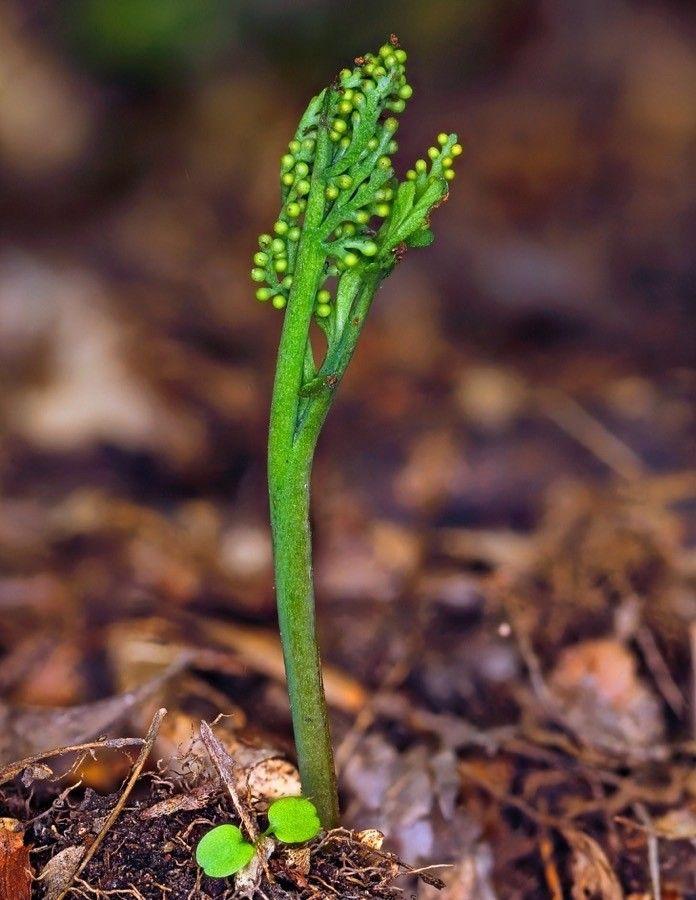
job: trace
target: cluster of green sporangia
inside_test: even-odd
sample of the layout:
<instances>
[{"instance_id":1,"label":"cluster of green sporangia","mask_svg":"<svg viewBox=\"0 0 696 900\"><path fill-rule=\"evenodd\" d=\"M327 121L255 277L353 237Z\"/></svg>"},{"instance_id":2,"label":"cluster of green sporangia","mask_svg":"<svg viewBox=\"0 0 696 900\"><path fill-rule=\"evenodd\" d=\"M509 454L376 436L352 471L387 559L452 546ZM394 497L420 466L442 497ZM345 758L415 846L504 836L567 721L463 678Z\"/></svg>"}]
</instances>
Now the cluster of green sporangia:
<instances>
[{"instance_id":1,"label":"cluster of green sporangia","mask_svg":"<svg viewBox=\"0 0 696 900\"><path fill-rule=\"evenodd\" d=\"M341 70L337 82L312 100L281 162L282 209L271 234L261 234L251 273L252 280L260 284L256 292L257 300L270 301L275 308L284 309L290 292L307 203L314 176L318 176L324 195L324 214L320 230L326 257L324 276L316 294L314 313L326 331L336 303L327 282L338 277L338 294L340 302L342 274L370 264L390 268L398 245L424 246L433 239L428 227L429 212L447 195L447 183L454 178L453 161L463 151L454 134L439 134L436 143L427 152L428 160L418 159L401 184L394 176L391 159L398 146L394 136L398 127L396 116L402 113L413 92L405 77L406 52L392 40L375 53L357 59L355 68ZM327 129L331 148L322 172L314 172L320 128Z\"/></svg>"}]
</instances>

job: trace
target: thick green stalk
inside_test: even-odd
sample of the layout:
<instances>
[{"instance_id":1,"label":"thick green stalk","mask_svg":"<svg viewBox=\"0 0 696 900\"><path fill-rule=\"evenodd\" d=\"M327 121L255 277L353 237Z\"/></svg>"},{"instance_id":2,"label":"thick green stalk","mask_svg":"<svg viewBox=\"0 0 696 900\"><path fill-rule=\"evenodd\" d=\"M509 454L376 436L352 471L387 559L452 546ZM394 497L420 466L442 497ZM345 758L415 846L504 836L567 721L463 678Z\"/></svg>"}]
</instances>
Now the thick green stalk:
<instances>
[{"instance_id":1,"label":"thick green stalk","mask_svg":"<svg viewBox=\"0 0 696 900\"><path fill-rule=\"evenodd\" d=\"M454 159L463 151L454 134L440 134L428 151L429 163L419 158L401 183L393 173L390 156L398 148L394 136L399 124L393 114L402 113L412 92L405 75L406 53L393 35L376 53L357 58L354 70L343 69L334 83L311 100L281 161L281 211L270 233L261 234L251 273L258 299L286 312L281 336L271 408L268 455L269 490L278 612L295 738L303 792L314 801L323 825L330 828L339 821L336 783L315 623L309 507L311 468L318 437L338 386L350 361L377 288L409 246L427 246L433 239L429 226L430 212L446 198ZM309 337L313 322L323 330L327 341L325 358L317 372Z\"/></svg>"}]
</instances>

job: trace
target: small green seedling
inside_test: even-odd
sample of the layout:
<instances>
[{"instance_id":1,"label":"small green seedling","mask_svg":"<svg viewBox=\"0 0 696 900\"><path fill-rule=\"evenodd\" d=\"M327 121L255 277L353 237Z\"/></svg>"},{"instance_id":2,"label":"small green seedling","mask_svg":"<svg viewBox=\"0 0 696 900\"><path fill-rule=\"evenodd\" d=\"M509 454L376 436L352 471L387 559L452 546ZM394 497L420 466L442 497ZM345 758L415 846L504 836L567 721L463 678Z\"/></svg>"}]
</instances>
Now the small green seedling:
<instances>
[{"instance_id":1,"label":"small green seedling","mask_svg":"<svg viewBox=\"0 0 696 900\"><path fill-rule=\"evenodd\" d=\"M255 847L244 839L241 831L237 826L230 824L224 824L214 828L205 834L198 843L196 850L196 861L206 875L216 878L222 878L230 876L238 872L250 862L255 853Z\"/></svg>"},{"instance_id":2,"label":"small green seedling","mask_svg":"<svg viewBox=\"0 0 696 900\"><path fill-rule=\"evenodd\" d=\"M275 835L278 840L288 844L300 843L310 840L319 833L321 827L316 808L310 800L300 797L287 797L278 799L272 803L268 810L269 828L267 832Z\"/></svg>"},{"instance_id":3,"label":"small green seedling","mask_svg":"<svg viewBox=\"0 0 696 900\"><path fill-rule=\"evenodd\" d=\"M196 861L206 875L215 878L224 878L233 875L249 864L256 852L256 846L245 840L240 829L236 825L226 824L213 828L202 837L196 848ZM301 843L312 839L319 833L321 827L316 808L310 800L300 797L285 797L274 801L270 806L268 812L269 826L265 834L269 835L273 834L279 841L290 844Z\"/></svg>"},{"instance_id":4,"label":"small green seedling","mask_svg":"<svg viewBox=\"0 0 696 900\"><path fill-rule=\"evenodd\" d=\"M258 300L284 312L271 409L268 448L268 476L278 614L302 790L316 805L322 826L329 828L338 824L338 795L316 633L309 514L309 490L314 449L337 388L346 371L377 290L410 248L426 247L433 241L430 214L447 199L457 157L463 152L455 134L442 132L400 180L392 166L399 120L413 92L406 76L407 55L394 36L375 53L356 58L354 67L343 69L329 86L311 100L280 162L281 207L274 223L259 239L251 273ZM315 358L316 335L323 331L323 358Z\"/></svg>"}]
</instances>

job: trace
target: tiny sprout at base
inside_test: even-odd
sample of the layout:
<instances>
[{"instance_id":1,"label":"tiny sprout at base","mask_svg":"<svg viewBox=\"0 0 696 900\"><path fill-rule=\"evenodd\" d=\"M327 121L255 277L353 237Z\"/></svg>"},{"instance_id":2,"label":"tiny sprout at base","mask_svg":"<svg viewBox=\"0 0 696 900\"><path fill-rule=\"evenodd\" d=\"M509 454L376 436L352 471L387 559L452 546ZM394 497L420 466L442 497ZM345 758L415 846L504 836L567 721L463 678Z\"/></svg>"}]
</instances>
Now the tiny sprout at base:
<instances>
[{"instance_id":1,"label":"tiny sprout at base","mask_svg":"<svg viewBox=\"0 0 696 900\"><path fill-rule=\"evenodd\" d=\"M196 849L196 861L207 876L215 878L225 878L237 873L251 861L256 852L256 846L245 840L240 829L233 824L223 824L208 831L200 840ZM318 834L321 828L316 808L308 799L300 797L288 797L278 799L271 804L268 811L269 827L265 834L271 834L284 843L299 843L310 840Z\"/></svg>"},{"instance_id":2,"label":"tiny sprout at base","mask_svg":"<svg viewBox=\"0 0 696 900\"><path fill-rule=\"evenodd\" d=\"M429 225L431 212L445 201L454 175L454 164L462 149L455 134L442 132L400 181L391 163L397 148L398 120L414 91L406 79L406 54L394 36L376 52L356 59L354 68L341 70L334 82L311 100L280 162L281 207L275 223L260 237L251 272L258 300L285 312L271 406L268 453L268 476L278 613L303 793L313 800L324 828L338 823L338 804L330 735L315 628L309 502L309 487L315 446L337 388L349 364L377 289L409 248L426 247L435 239ZM316 324L325 335L325 353L317 361L309 335Z\"/></svg>"}]
</instances>

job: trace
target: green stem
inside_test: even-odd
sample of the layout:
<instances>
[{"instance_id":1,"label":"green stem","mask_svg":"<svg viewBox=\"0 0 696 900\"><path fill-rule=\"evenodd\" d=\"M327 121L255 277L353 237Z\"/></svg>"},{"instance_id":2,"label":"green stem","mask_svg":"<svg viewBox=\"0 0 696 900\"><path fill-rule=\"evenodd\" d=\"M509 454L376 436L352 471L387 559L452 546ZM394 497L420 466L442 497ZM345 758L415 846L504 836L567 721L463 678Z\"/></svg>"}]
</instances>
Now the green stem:
<instances>
[{"instance_id":1,"label":"green stem","mask_svg":"<svg viewBox=\"0 0 696 900\"><path fill-rule=\"evenodd\" d=\"M381 277L379 270L367 274L341 339L327 357L320 374L325 380L324 387L300 406L302 379L301 369L307 344L309 325L302 331L303 312L309 320L324 257L319 245L308 239L300 249L302 268L298 268L298 289L291 298L281 339L269 430L269 491L278 613L295 739L303 791L315 804L322 824L329 829L338 823L338 804L335 771L316 630L309 514L311 469L317 440L339 383L351 358L364 320Z\"/></svg>"}]
</instances>

